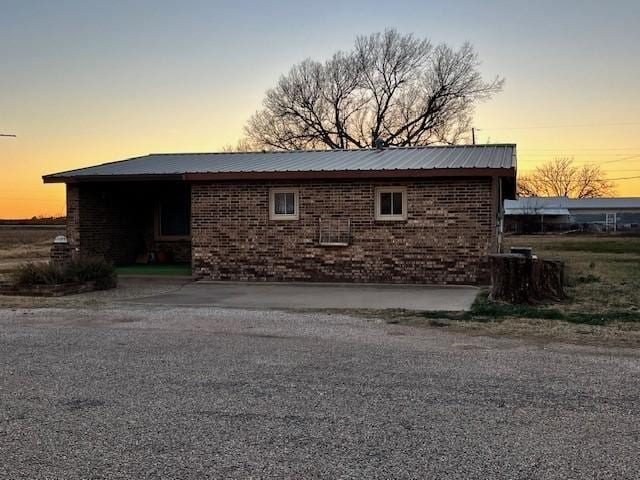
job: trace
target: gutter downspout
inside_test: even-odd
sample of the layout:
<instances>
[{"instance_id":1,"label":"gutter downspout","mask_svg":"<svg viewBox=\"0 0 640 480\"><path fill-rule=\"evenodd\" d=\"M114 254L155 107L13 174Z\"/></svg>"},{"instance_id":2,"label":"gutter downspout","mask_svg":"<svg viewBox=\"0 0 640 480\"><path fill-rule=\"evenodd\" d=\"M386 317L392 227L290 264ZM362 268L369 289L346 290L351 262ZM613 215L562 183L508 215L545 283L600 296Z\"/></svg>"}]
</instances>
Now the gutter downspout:
<instances>
[{"instance_id":1,"label":"gutter downspout","mask_svg":"<svg viewBox=\"0 0 640 480\"><path fill-rule=\"evenodd\" d=\"M502 253L503 238L504 228L504 206L502 177L498 177L497 187L498 189L498 205L497 233L497 252Z\"/></svg>"}]
</instances>

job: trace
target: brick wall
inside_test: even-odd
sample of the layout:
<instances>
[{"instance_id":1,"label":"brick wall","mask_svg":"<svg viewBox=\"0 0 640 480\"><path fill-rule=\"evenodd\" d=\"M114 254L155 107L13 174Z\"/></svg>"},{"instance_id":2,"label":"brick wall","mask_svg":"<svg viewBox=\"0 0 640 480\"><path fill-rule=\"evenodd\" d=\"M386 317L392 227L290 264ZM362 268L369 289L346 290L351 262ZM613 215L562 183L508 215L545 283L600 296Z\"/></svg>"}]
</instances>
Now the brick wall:
<instances>
[{"instance_id":1,"label":"brick wall","mask_svg":"<svg viewBox=\"0 0 640 480\"><path fill-rule=\"evenodd\" d=\"M66 234L69 247L74 257L79 246L79 189L78 185L72 184L66 184Z\"/></svg>"},{"instance_id":2,"label":"brick wall","mask_svg":"<svg viewBox=\"0 0 640 480\"><path fill-rule=\"evenodd\" d=\"M192 245L194 274L216 280L285 280L407 283L478 283L487 280L486 256L495 245L492 226L494 213L492 179L476 178L426 179L389 182L380 180L336 181L306 181L294 183L237 182L197 183L192 185ZM408 198L408 220L396 222L376 221L374 217L374 196L375 186L406 185ZM269 219L269 187L294 186L299 189L300 217L297 221L275 221ZM351 222L351 244L346 247L325 247L319 245L319 218L348 217Z\"/></svg>"}]
</instances>

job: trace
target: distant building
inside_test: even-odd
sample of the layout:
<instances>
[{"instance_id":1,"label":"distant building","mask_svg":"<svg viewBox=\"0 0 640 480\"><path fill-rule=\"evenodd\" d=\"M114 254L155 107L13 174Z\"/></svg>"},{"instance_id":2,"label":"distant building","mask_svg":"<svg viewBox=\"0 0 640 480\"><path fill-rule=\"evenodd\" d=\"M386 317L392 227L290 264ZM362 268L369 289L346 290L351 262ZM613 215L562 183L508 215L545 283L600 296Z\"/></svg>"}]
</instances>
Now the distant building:
<instances>
[{"instance_id":1,"label":"distant building","mask_svg":"<svg viewBox=\"0 0 640 480\"><path fill-rule=\"evenodd\" d=\"M515 233L539 233L557 231L572 231L570 230L603 232L626 231L640 231L640 197L574 199L566 197L526 197L516 200L504 200L505 231Z\"/></svg>"}]
</instances>

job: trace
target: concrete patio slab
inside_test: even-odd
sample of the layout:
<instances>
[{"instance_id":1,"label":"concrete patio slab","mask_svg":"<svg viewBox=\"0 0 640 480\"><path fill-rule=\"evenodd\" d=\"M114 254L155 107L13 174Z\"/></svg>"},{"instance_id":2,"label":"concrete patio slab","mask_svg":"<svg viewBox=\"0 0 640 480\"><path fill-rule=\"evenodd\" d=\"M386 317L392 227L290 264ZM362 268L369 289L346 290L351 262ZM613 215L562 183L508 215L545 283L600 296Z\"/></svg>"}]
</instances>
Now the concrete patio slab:
<instances>
[{"instance_id":1,"label":"concrete patio slab","mask_svg":"<svg viewBox=\"0 0 640 480\"><path fill-rule=\"evenodd\" d=\"M238 308L286 309L290 308L349 309L405 309L421 311L434 311L439 310L456 311L469 310L479 290L475 287L467 286L380 285L364 284L268 283L207 282L200 281L187 284L174 293L138 298L131 302L139 304L167 305L176 306L212 306Z\"/></svg>"}]
</instances>

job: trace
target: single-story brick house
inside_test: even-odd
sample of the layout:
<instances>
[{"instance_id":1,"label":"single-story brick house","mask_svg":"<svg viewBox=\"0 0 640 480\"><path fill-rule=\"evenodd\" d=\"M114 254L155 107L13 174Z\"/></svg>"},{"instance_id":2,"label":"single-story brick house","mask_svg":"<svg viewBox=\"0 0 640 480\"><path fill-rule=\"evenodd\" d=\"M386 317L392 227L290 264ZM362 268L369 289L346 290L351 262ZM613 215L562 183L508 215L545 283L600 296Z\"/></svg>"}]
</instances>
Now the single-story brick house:
<instances>
[{"instance_id":1,"label":"single-story brick house","mask_svg":"<svg viewBox=\"0 0 640 480\"><path fill-rule=\"evenodd\" d=\"M498 145L448 146L347 150L238 153L156 154L43 176L45 183L65 182L67 190L67 237L76 256L101 256L118 264L128 264L149 256L162 261L189 262L194 276L217 280L260 281L328 281L351 282L471 284L487 281L487 255L499 249L503 199L515 198L516 152L515 144Z\"/></svg>"}]
</instances>

